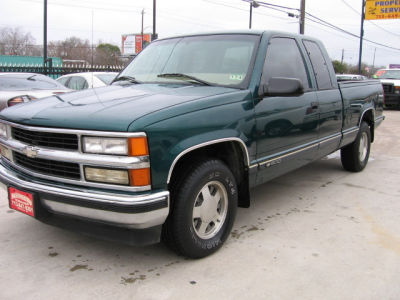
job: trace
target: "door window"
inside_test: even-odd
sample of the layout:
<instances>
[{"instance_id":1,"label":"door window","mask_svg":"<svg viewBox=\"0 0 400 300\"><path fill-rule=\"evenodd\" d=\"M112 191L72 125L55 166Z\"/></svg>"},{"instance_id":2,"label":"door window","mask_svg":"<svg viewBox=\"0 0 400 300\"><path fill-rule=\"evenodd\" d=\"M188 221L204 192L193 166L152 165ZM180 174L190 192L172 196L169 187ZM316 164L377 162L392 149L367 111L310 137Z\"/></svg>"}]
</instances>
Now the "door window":
<instances>
[{"instance_id":1,"label":"door window","mask_svg":"<svg viewBox=\"0 0 400 300\"><path fill-rule=\"evenodd\" d=\"M268 84L269 80L274 77L298 78L303 83L304 90L308 90L310 86L309 79L305 67L303 58L295 40L291 38L273 38L270 42L267 51L262 78L262 83Z\"/></svg>"},{"instance_id":2,"label":"door window","mask_svg":"<svg viewBox=\"0 0 400 300\"><path fill-rule=\"evenodd\" d=\"M303 43L307 51L309 57L311 61L314 72L319 90L331 89L333 88L331 79L326 60L325 59L319 46L314 42L305 40Z\"/></svg>"}]
</instances>

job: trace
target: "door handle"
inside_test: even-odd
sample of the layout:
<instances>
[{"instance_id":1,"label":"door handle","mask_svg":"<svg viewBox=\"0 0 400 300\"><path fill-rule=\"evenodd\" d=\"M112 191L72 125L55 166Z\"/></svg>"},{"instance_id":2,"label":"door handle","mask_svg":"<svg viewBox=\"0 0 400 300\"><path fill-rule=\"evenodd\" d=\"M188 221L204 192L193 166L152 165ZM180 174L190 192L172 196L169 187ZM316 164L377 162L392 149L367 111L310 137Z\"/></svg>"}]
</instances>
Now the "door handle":
<instances>
[{"instance_id":1,"label":"door handle","mask_svg":"<svg viewBox=\"0 0 400 300\"><path fill-rule=\"evenodd\" d=\"M314 109L318 109L319 105L319 103L317 102L312 102L311 104L311 108Z\"/></svg>"}]
</instances>

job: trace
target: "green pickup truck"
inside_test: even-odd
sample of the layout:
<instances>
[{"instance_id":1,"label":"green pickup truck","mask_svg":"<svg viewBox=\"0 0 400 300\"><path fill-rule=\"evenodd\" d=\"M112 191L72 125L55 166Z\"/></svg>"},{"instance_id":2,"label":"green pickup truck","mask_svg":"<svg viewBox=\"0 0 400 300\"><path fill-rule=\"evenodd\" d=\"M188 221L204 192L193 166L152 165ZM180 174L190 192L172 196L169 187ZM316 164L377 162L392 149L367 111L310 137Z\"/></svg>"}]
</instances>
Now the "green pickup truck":
<instances>
[{"instance_id":1,"label":"green pickup truck","mask_svg":"<svg viewBox=\"0 0 400 300\"><path fill-rule=\"evenodd\" d=\"M337 82L330 60L322 44L310 37L272 31L242 31L181 36L157 40L144 49L117 77L111 86L55 96L5 109L0 114L0 179L11 208L48 223L111 239L119 239L131 244L146 244L158 242L162 238L172 249L185 256L195 258L204 257L216 251L229 236L234 222L237 207L249 207L251 188L327 155L339 149L344 169L355 172L363 170L367 163L376 128L383 120L383 93L380 81Z\"/></svg>"}]
</instances>

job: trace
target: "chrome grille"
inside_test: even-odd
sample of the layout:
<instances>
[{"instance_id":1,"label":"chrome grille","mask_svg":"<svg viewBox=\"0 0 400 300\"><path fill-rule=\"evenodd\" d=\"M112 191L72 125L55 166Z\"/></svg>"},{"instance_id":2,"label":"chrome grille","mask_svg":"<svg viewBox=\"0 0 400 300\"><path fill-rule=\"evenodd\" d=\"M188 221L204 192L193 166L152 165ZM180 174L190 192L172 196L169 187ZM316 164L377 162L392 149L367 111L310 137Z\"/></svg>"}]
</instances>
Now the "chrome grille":
<instances>
[{"instance_id":1,"label":"chrome grille","mask_svg":"<svg viewBox=\"0 0 400 300\"><path fill-rule=\"evenodd\" d=\"M77 135L73 134L56 133L48 132L34 131L22 129L17 127L12 127L12 134L13 138L22 142L31 145L40 146L52 148L71 150L78 150L78 139Z\"/></svg>"},{"instance_id":2,"label":"chrome grille","mask_svg":"<svg viewBox=\"0 0 400 300\"><path fill-rule=\"evenodd\" d=\"M31 158L17 152L14 152L14 159L17 164L18 165L27 169L31 171L46 175L61 177L70 179L81 180L79 164L51 160L35 158Z\"/></svg>"},{"instance_id":3,"label":"chrome grille","mask_svg":"<svg viewBox=\"0 0 400 300\"><path fill-rule=\"evenodd\" d=\"M385 94L394 93L394 85L392 84L381 84L383 85L383 89Z\"/></svg>"}]
</instances>

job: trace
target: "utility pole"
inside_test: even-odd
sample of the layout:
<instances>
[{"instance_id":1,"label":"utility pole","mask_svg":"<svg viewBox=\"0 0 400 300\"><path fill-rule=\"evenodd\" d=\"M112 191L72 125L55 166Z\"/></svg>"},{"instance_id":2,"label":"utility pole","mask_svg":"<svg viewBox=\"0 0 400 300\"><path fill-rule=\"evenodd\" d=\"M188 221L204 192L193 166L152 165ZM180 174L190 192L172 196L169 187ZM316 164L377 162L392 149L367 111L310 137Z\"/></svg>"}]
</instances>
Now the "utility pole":
<instances>
[{"instance_id":1,"label":"utility pole","mask_svg":"<svg viewBox=\"0 0 400 300\"><path fill-rule=\"evenodd\" d=\"M44 73L47 74L47 0L44 0L44 31L43 38L44 36L43 45L43 61Z\"/></svg>"},{"instance_id":2,"label":"utility pole","mask_svg":"<svg viewBox=\"0 0 400 300\"><path fill-rule=\"evenodd\" d=\"M141 14L142 14L141 29L141 50L143 50L143 40L144 34L143 32L144 28L143 30L144 22L144 9L143 8Z\"/></svg>"},{"instance_id":3,"label":"utility pole","mask_svg":"<svg viewBox=\"0 0 400 300\"><path fill-rule=\"evenodd\" d=\"M253 28L252 27L252 13L253 7L256 8L260 6L261 5L257 2L253 0L254 1L251 1L249 2L250 6L249 24L249 29Z\"/></svg>"},{"instance_id":4,"label":"utility pole","mask_svg":"<svg viewBox=\"0 0 400 300\"><path fill-rule=\"evenodd\" d=\"M251 29L252 25L252 12L253 4L254 3L250 2L250 9L249 24L249 29Z\"/></svg>"},{"instance_id":5,"label":"utility pole","mask_svg":"<svg viewBox=\"0 0 400 300\"><path fill-rule=\"evenodd\" d=\"M359 55L358 72L360 74L361 74L361 70L362 52L363 42L364 28L365 10L365 0L362 0L362 6L361 21L360 38Z\"/></svg>"},{"instance_id":6,"label":"utility pole","mask_svg":"<svg viewBox=\"0 0 400 300\"><path fill-rule=\"evenodd\" d=\"M305 0L300 0L300 18L299 22L300 28L300 34L304 35L305 27Z\"/></svg>"},{"instance_id":7,"label":"utility pole","mask_svg":"<svg viewBox=\"0 0 400 300\"><path fill-rule=\"evenodd\" d=\"M153 0L153 32L151 40L153 41L157 39L158 37L156 31L156 0Z\"/></svg>"},{"instance_id":8,"label":"utility pole","mask_svg":"<svg viewBox=\"0 0 400 300\"><path fill-rule=\"evenodd\" d=\"M342 64L343 64L344 58L344 49L342 49L341 63Z\"/></svg>"}]
</instances>

